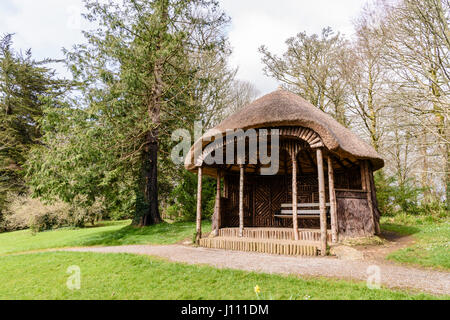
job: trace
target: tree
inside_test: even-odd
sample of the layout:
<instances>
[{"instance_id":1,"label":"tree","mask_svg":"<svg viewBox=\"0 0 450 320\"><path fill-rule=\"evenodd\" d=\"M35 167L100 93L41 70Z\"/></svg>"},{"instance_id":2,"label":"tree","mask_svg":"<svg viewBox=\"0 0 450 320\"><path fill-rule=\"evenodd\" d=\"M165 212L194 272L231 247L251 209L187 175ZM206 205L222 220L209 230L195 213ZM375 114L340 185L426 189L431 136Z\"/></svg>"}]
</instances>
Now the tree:
<instances>
[{"instance_id":1,"label":"tree","mask_svg":"<svg viewBox=\"0 0 450 320\"><path fill-rule=\"evenodd\" d=\"M448 24L450 17L450 2L443 0L403 0L392 4L383 4L386 15L377 31L379 35L386 39L387 52L384 56L387 65L391 67L395 73L395 82L391 86L394 96L399 103L410 115L410 125L417 128L416 132L418 139L423 166L421 170L423 187L429 187L430 175L440 178L446 191L447 205L449 205L450 169L450 138L449 121L450 65L449 61L450 35ZM435 190L440 188L438 183Z\"/></svg>"},{"instance_id":2,"label":"tree","mask_svg":"<svg viewBox=\"0 0 450 320\"><path fill-rule=\"evenodd\" d=\"M265 46L261 46L259 50L263 56L262 61L265 65L264 70L265 74L274 78L281 82L284 87L289 90L300 95L322 111L330 112L342 125L347 125L345 113L346 93L347 91L343 73L347 70L345 67L348 62L346 53L347 43L340 34L334 34L331 28L324 28L320 37L315 34L309 36L304 32L300 33L295 37L290 38L286 40L288 48L281 58L269 52Z\"/></svg>"},{"instance_id":3,"label":"tree","mask_svg":"<svg viewBox=\"0 0 450 320\"><path fill-rule=\"evenodd\" d=\"M388 91L389 68L383 64L383 59L385 52L385 44L386 40L381 36L375 34L374 30L376 30L381 14L377 9L367 5L355 23L356 34L355 41L352 43L351 48L347 53L350 61L345 77L349 92L348 109L357 116L358 120L362 125L362 129L376 151L380 151L384 127L383 118L387 108L388 104L385 96Z\"/></svg>"},{"instance_id":4,"label":"tree","mask_svg":"<svg viewBox=\"0 0 450 320\"><path fill-rule=\"evenodd\" d=\"M143 226L161 222L158 200L158 163L163 161L163 165L170 165L168 159L171 130L181 126L191 126L199 117L202 111L198 98L210 79L204 78L198 66L192 63L195 57L210 52L224 50L224 38L221 29L228 19L219 9L216 1L202 0L183 1L179 0L131 0L118 4L87 0L86 5L89 12L85 17L90 21L98 24L99 28L84 33L89 44L76 46L72 51L66 51L69 66L79 84L86 113L101 137L103 145L93 144L101 150L98 155L107 155L108 166L103 166L106 177L130 175L135 183L135 225Z\"/></svg>"},{"instance_id":5,"label":"tree","mask_svg":"<svg viewBox=\"0 0 450 320\"><path fill-rule=\"evenodd\" d=\"M68 89L68 82L56 79L55 72L46 66L56 60L46 59L38 61L33 59L31 50L27 50L24 54L20 52L15 52L12 47L12 34L7 34L0 41L0 210L8 192L22 193L28 190L24 180L25 171L23 167L27 159L30 148L41 143L42 131L38 124L39 120L42 115L43 106L51 100L56 101Z\"/></svg>"}]
</instances>

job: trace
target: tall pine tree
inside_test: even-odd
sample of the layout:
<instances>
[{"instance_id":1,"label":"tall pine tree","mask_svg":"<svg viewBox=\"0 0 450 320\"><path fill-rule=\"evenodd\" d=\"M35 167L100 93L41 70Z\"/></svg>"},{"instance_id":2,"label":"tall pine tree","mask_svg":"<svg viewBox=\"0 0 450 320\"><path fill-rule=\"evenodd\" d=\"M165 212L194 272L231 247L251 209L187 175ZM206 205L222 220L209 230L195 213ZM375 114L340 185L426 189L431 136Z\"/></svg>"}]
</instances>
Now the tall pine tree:
<instances>
[{"instance_id":1,"label":"tall pine tree","mask_svg":"<svg viewBox=\"0 0 450 320\"><path fill-rule=\"evenodd\" d=\"M129 0L119 4L104 4L99 1L87 1L86 6L89 11L85 18L101 26L95 30L85 33L88 44L75 47L73 51L67 53L69 64L84 96L88 112L92 114L100 127L107 128L108 139L102 139L107 142L102 146L114 155L109 159L114 159L114 171L127 172L135 177L136 184L135 225L144 226L161 222L158 200L158 160L167 160L169 152L167 147L172 130L179 127L192 126L194 120L199 118L201 107L196 98L209 80L202 77L198 66L192 64L193 58L206 52L224 50L224 39L220 30L227 21L226 16L219 10L217 2L212 0Z\"/></svg>"}]
</instances>

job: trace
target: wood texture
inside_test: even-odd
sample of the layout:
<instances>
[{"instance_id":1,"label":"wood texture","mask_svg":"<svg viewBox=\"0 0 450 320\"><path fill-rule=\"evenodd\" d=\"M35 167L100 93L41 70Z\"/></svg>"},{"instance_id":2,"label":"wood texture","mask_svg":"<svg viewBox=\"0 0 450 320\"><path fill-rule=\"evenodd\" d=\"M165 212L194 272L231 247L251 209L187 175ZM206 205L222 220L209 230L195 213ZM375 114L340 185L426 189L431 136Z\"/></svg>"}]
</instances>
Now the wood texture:
<instances>
[{"instance_id":1,"label":"wood texture","mask_svg":"<svg viewBox=\"0 0 450 320\"><path fill-rule=\"evenodd\" d=\"M297 204L297 167L296 154L291 154L292 162L292 211L293 227L293 231L295 240L298 240L298 217L297 213L298 209Z\"/></svg>"},{"instance_id":2,"label":"wood texture","mask_svg":"<svg viewBox=\"0 0 450 320\"><path fill-rule=\"evenodd\" d=\"M340 239L356 237L365 237L373 235L373 217L367 202L367 192L360 190L352 190L354 191L337 189L336 188L337 210L339 235Z\"/></svg>"},{"instance_id":3,"label":"wood texture","mask_svg":"<svg viewBox=\"0 0 450 320\"><path fill-rule=\"evenodd\" d=\"M328 183L330 207L331 227L332 239L332 243L337 243L338 241L338 233L336 204L336 200L334 180L334 174L333 163L331 157L328 157L327 162L328 160Z\"/></svg>"},{"instance_id":4,"label":"wood texture","mask_svg":"<svg viewBox=\"0 0 450 320\"><path fill-rule=\"evenodd\" d=\"M216 190L215 207L212 226L213 233L216 237L218 234L218 232L221 226L221 197L221 174L220 170L218 170L216 180Z\"/></svg>"},{"instance_id":5,"label":"wood texture","mask_svg":"<svg viewBox=\"0 0 450 320\"><path fill-rule=\"evenodd\" d=\"M240 173L239 192L239 237L243 237L244 223L244 166L240 164Z\"/></svg>"},{"instance_id":6,"label":"wood texture","mask_svg":"<svg viewBox=\"0 0 450 320\"><path fill-rule=\"evenodd\" d=\"M201 238L201 228L202 208L202 167L198 167L198 176L197 197L197 202L196 223L196 235L195 239L197 245L199 242Z\"/></svg>"},{"instance_id":7,"label":"wood texture","mask_svg":"<svg viewBox=\"0 0 450 320\"><path fill-rule=\"evenodd\" d=\"M301 241L271 241L241 238L227 238L217 237L215 238L207 238L201 239L200 244L201 246L209 248L230 250L265 253L282 255L303 256L317 256L317 245L310 243L304 243Z\"/></svg>"},{"instance_id":8,"label":"wood texture","mask_svg":"<svg viewBox=\"0 0 450 320\"><path fill-rule=\"evenodd\" d=\"M243 235L246 238L258 239L275 240L294 240L294 237L290 228L245 228ZM321 234L319 229L302 229L298 231L299 240L308 241L315 241L319 243ZM219 237L238 237L239 233L239 228L223 228L219 230ZM329 230L327 233L328 240L331 241L331 233Z\"/></svg>"},{"instance_id":9,"label":"wood texture","mask_svg":"<svg viewBox=\"0 0 450 320\"><path fill-rule=\"evenodd\" d=\"M370 163L368 163L368 169L369 167L368 174L369 184L369 188L372 200L373 210L375 233L376 234L380 234L381 232L379 218L380 220L380 212L378 208L378 203L376 193L376 189L374 181L373 172Z\"/></svg>"},{"instance_id":10,"label":"wood texture","mask_svg":"<svg viewBox=\"0 0 450 320\"><path fill-rule=\"evenodd\" d=\"M322 257L326 255L327 243L327 230L326 209L326 205L325 184L324 175L323 158L322 151L320 148L316 150L317 160L318 177L319 193L320 220L321 239L320 248Z\"/></svg>"}]
</instances>

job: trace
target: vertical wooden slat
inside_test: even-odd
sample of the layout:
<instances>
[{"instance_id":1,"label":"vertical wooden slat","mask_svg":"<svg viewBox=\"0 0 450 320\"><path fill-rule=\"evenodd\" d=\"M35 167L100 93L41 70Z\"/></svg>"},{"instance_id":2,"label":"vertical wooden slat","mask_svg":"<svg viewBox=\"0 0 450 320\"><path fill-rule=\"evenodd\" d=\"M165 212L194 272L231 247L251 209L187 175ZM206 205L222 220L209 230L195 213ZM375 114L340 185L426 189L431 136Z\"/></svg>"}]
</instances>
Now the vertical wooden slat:
<instances>
[{"instance_id":1,"label":"vertical wooden slat","mask_svg":"<svg viewBox=\"0 0 450 320\"><path fill-rule=\"evenodd\" d=\"M364 165L364 173L365 179L364 177L365 185L365 189L364 189L367 193L367 199L370 212L373 218L373 223L374 233L377 233L377 221L376 221L374 209L372 199L372 189L370 183L368 159L363 161Z\"/></svg>"},{"instance_id":2,"label":"vertical wooden slat","mask_svg":"<svg viewBox=\"0 0 450 320\"><path fill-rule=\"evenodd\" d=\"M202 167L198 167L198 177L197 198L197 202L196 223L196 244L199 244L201 236L201 227L202 207Z\"/></svg>"},{"instance_id":3,"label":"vertical wooden slat","mask_svg":"<svg viewBox=\"0 0 450 320\"><path fill-rule=\"evenodd\" d=\"M337 210L335 190L334 183L334 173L332 160L330 156L328 156L328 169L329 191L330 207L331 223L332 243L337 243L338 239Z\"/></svg>"},{"instance_id":4,"label":"vertical wooden slat","mask_svg":"<svg viewBox=\"0 0 450 320\"><path fill-rule=\"evenodd\" d=\"M215 216L214 214L215 220L213 226L215 227L214 234L216 236L218 236L220 227L221 227L221 213L220 211L221 207L220 203L221 197L221 173L219 168L217 171L216 191L215 208Z\"/></svg>"},{"instance_id":5,"label":"vertical wooden slat","mask_svg":"<svg viewBox=\"0 0 450 320\"><path fill-rule=\"evenodd\" d=\"M318 148L316 152L317 156L318 181L319 187L319 201L320 215L321 243L321 255L324 256L326 255L327 243L327 228L326 211L325 188L323 160L322 149Z\"/></svg>"},{"instance_id":6,"label":"vertical wooden slat","mask_svg":"<svg viewBox=\"0 0 450 320\"><path fill-rule=\"evenodd\" d=\"M240 173L239 194L239 237L243 237L244 223L244 173L244 165L240 164Z\"/></svg>"},{"instance_id":7,"label":"vertical wooden slat","mask_svg":"<svg viewBox=\"0 0 450 320\"><path fill-rule=\"evenodd\" d=\"M297 204L297 167L296 152L293 151L291 155L292 161L292 203L293 225L294 240L299 240L298 233L298 222L297 209L298 211Z\"/></svg>"}]
</instances>

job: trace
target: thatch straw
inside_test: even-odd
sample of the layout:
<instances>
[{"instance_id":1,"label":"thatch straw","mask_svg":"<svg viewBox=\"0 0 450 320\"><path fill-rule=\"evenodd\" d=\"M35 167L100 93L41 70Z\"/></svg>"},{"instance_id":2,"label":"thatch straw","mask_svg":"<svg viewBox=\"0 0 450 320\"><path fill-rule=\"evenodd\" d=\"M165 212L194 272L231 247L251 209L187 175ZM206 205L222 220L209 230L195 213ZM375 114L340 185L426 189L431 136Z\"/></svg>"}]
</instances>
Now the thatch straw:
<instances>
[{"instance_id":1,"label":"thatch straw","mask_svg":"<svg viewBox=\"0 0 450 320\"><path fill-rule=\"evenodd\" d=\"M214 128L223 133L228 129L235 129L264 128L290 126L299 126L309 128L319 134L326 148L332 152L343 158L348 157L354 159L369 159L373 166L373 170L381 169L384 165L384 161L374 148L365 142L351 131L339 123L329 115L320 110L301 97L285 90L278 90L256 100L239 111L226 119ZM186 159L185 167L189 170L196 170L192 160L193 156L193 146ZM197 141L196 144L202 143L203 147L210 143L211 136L206 133L202 138L207 141Z\"/></svg>"}]
</instances>

